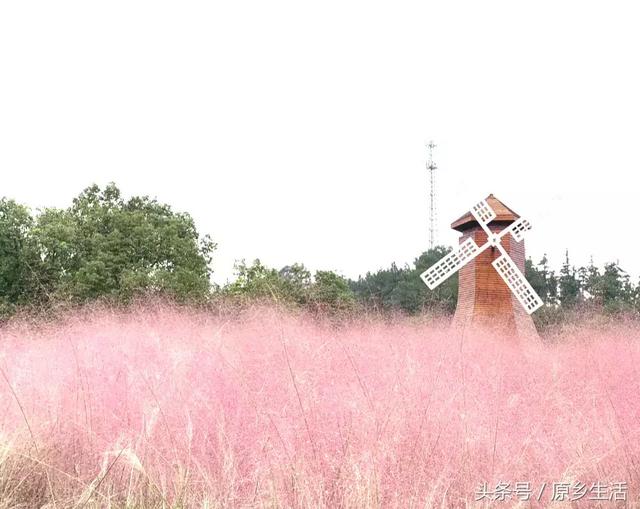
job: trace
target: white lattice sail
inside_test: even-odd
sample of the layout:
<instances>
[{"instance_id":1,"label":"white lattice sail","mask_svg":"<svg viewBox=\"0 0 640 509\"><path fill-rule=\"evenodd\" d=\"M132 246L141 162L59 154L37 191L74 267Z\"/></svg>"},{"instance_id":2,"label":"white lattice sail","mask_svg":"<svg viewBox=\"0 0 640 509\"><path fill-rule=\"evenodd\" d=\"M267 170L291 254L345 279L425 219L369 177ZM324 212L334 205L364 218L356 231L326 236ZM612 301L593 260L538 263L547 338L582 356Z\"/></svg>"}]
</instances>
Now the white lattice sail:
<instances>
[{"instance_id":1,"label":"white lattice sail","mask_svg":"<svg viewBox=\"0 0 640 509\"><path fill-rule=\"evenodd\" d=\"M480 249L476 243L471 237L461 243L458 249L450 253L420 275L430 289L434 289L443 281L449 277L458 270L465 264L479 254Z\"/></svg>"},{"instance_id":2,"label":"white lattice sail","mask_svg":"<svg viewBox=\"0 0 640 509\"><path fill-rule=\"evenodd\" d=\"M486 225L496 218L497 216L494 210L491 208L486 200L482 200L471 208L471 213L477 221L481 224Z\"/></svg>"},{"instance_id":3,"label":"white lattice sail","mask_svg":"<svg viewBox=\"0 0 640 509\"><path fill-rule=\"evenodd\" d=\"M509 227L508 231L517 242L520 242L524 237L524 233L532 228L528 220L524 219L525 218L520 218Z\"/></svg>"},{"instance_id":4,"label":"white lattice sail","mask_svg":"<svg viewBox=\"0 0 640 509\"><path fill-rule=\"evenodd\" d=\"M503 255L491 263L521 304L530 315L532 313L543 305L542 301L513 261L509 256Z\"/></svg>"}]
</instances>

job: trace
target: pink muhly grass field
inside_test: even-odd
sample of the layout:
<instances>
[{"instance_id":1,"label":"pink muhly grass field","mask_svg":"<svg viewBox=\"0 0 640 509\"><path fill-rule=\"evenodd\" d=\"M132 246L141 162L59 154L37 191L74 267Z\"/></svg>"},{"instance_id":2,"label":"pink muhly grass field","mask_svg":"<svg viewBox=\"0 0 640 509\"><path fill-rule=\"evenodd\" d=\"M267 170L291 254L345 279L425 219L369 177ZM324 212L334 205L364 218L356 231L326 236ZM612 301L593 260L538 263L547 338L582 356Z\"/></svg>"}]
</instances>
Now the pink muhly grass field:
<instances>
[{"instance_id":1,"label":"pink muhly grass field","mask_svg":"<svg viewBox=\"0 0 640 509\"><path fill-rule=\"evenodd\" d=\"M413 319L360 318L337 324L270 308L256 308L230 318L166 307L143 311L86 313L54 323L32 325L15 323L0 330L0 508L19 507L436 507L511 507L518 502L514 495L502 502L477 501L480 484L530 482L534 499L543 483L549 483L537 506L550 506L551 483L628 483L627 505L636 506L640 489L640 326L622 323L603 330L578 329L541 344L510 344L487 337L458 337L445 324ZM588 508L598 505L584 497L580 504Z\"/></svg>"}]
</instances>

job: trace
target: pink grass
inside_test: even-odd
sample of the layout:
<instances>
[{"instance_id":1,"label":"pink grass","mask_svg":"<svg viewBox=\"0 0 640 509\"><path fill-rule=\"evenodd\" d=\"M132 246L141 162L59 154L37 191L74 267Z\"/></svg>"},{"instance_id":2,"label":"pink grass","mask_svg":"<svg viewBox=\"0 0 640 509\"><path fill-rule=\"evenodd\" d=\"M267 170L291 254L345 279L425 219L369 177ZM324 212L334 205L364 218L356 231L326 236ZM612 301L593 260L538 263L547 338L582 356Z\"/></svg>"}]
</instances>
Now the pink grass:
<instances>
[{"instance_id":1,"label":"pink grass","mask_svg":"<svg viewBox=\"0 0 640 509\"><path fill-rule=\"evenodd\" d=\"M163 308L145 312L99 313L36 326L15 324L0 331L0 507L156 507L484 507L487 501L476 501L479 484L530 482L535 494L544 481L549 484L538 505L548 506L553 482L627 482L627 505L636 506L640 488L640 326L621 323L604 330L579 329L556 336L552 343L519 345L482 337L456 337L442 324L406 319L392 320L362 319L338 326L268 308L255 309L231 319ZM514 496L494 506L511 507L517 500Z\"/></svg>"}]
</instances>

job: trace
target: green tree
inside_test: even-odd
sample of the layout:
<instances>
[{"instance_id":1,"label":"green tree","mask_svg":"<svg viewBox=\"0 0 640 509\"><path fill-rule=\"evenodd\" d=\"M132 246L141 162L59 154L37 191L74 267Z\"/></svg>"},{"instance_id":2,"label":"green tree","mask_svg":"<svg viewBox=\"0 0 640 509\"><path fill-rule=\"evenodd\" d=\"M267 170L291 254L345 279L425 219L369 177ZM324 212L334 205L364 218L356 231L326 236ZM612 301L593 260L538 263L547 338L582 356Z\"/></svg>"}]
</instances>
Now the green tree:
<instances>
[{"instance_id":1,"label":"green tree","mask_svg":"<svg viewBox=\"0 0 640 509\"><path fill-rule=\"evenodd\" d=\"M579 271L584 298L595 305L604 309L608 312L616 312L634 309L637 303L636 296L639 289L634 289L629 276L619 265L617 262L605 264L604 268L601 272L591 260L589 266L581 268Z\"/></svg>"},{"instance_id":2,"label":"green tree","mask_svg":"<svg viewBox=\"0 0 640 509\"><path fill-rule=\"evenodd\" d=\"M290 299L299 304L305 304L308 300L308 293L312 283L311 273L303 264L295 263L294 264L285 266L278 272L279 276L283 281L283 286Z\"/></svg>"},{"instance_id":3,"label":"green tree","mask_svg":"<svg viewBox=\"0 0 640 509\"><path fill-rule=\"evenodd\" d=\"M419 309L434 309L451 313L455 312L458 294L458 284L459 274L457 271L433 290L429 289L420 278L420 274L426 270L452 251L451 249L443 246L438 246L425 252L415 260L413 274L410 275L413 285L419 284L419 292L415 304L419 304ZM405 308L406 312L411 310Z\"/></svg>"},{"instance_id":4,"label":"green tree","mask_svg":"<svg viewBox=\"0 0 640 509\"><path fill-rule=\"evenodd\" d=\"M632 291L632 295L631 300L632 298L633 307L636 312L636 313L640 313L640 279L637 284L633 289Z\"/></svg>"},{"instance_id":5,"label":"green tree","mask_svg":"<svg viewBox=\"0 0 640 509\"><path fill-rule=\"evenodd\" d=\"M0 203L0 316L7 316L19 305L39 301L41 297L41 290L39 284L40 259L37 245L32 236L33 219L28 209L12 200L1 198Z\"/></svg>"},{"instance_id":6,"label":"green tree","mask_svg":"<svg viewBox=\"0 0 640 509\"><path fill-rule=\"evenodd\" d=\"M238 297L259 298L271 298L275 300L282 300L281 289L282 280L277 270L266 267L261 263L259 259L255 259L251 265L247 265L244 259L235 263L235 273L236 279L224 287L224 294Z\"/></svg>"},{"instance_id":7,"label":"green tree","mask_svg":"<svg viewBox=\"0 0 640 509\"><path fill-rule=\"evenodd\" d=\"M210 293L210 261L215 245L208 236L200 237L189 214L171 211L170 206L144 196L124 200L114 183L102 189L95 185L84 190L67 210L45 209L38 218L34 233L40 247L45 282L59 298L70 298L77 301L85 301L106 296L117 301L126 301L135 294L150 293L170 296L182 300L204 300Z\"/></svg>"},{"instance_id":8,"label":"green tree","mask_svg":"<svg viewBox=\"0 0 640 509\"><path fill-rule=\"evenodd\" d=\"M381 310L399 310L413 314L427 309L448 312L453 312L457 301L458 283L458 274L456 273L442 283L435 290L430 290L420 278L420 274L430 267L452 250L443 246L438 246L423 253L414 260L413 266L397 267L395 263L388 269L383 269L373 273L369 273L350 284L358 300L366 306Z\"/></svg>"},{"instance_id":9,"label":"green tree","mask_svg":"<svg viewBox=\"0 0 640 509\"><path fill-rule=\"evenodd\" d=\"M623 311L632 308L633 302L633 290L629 276L617 263L607 263L604 268L599 289L601 300L606 310L612 312Z\"/></svg>"},{"instance_id":10,"label":"green tree","mask_svg":"<svg viewBox=\"0 0 640 509\"><path fill-rule=\"evenodd\" d=\"M311 283L311 273L301 264L296 263L284 267L279 271L264 265L260 260L256 258L250 266L243 260L236 263L235 268L236 279L223 288L223 294L249 301L254 300L271 300L281 303L302 305L308 302L308 294Z\"/></svg>"},{"instance_id":11,"label":"green tree","mask_svg":"<svg viewBox=\"0 0 640 509\"><path fill-rule=\"evenodd\" d=\"M368 271L365 276L360 276L357 281L349 281L350 286L356 296L357 300L367 307L377 310L389 309L398 305L399 299L395 291L398 285L406 279L407 274L410 270L408 267L403 269L398 268L394 262L389 269L383 269L373 273Z\"/></svg>"},{"instance_id":12,"label":"green tree","mask_svg":"<svg viewBox=\"0 0 640 509\"><path fill-rule=\"evenodd\" d=\"M296 263L286 266L279 270L265 266L260 260L256 259L248 266L244 260L236 263L235 270L236 277L234 281L226 285L223 289L222 294L238 298L246 301L263 300L271 300L282 304L295 305L307 305L317 310L328 311L342 311L352 309L355 303L355 296L346 279L332 271L317 271L312 279L310 273L303 264Z\"/></svg>"},{"instance_id":13,"label":"green tree","mask_svg":"<svg viewBox=\"0 0 640 509\"><path fill-rule=\"evenodd\" d=\"M529 257L525 262L525 276L533 288L546 305L554 305L557 301L557 292L558 282L555 273L549 268L547 255L545 254L540 262L536 266Z\"/></svg>"},{"instance_id":14,"label":"green tree","mask_svg":"<svg viewBox=\"0 0 640 509\"><path fill-rule=\"evenodd\" d=\"M602 305L602 292L601 288L602 284L602 276L599 270L595 265L592 257L589 264L587 267L581 267L578 271L578 273L583 301L593 303L597 305Z\"/></svg>"},{"instance_id":15,"label":"green tree","mask_svg":"<svg viewBox=\"0 0 640 509\"><path fill-rule=\"evenodd\" d=\"M309 302L317 309L323 311L348 311L353 309L356 301L355 296L349 285L348 281L343 277L331 271L316 271L314 275L314 280L310 289Z\"/></svg>"},{"instance_id":16,"label":"green tree","mask_svg":"<svg viewBox=\"0 0 640 509\"><path fill-rule=\"evenodd\" d=\"M565 261L560 271L560 275L558 279L559 297L560 302L563 307L568 308L574 307L578 303L580 296L580 280L578 276L578 273L574 267L570 265L568 250L566 252Z\"/></svg>"}]
</instances>

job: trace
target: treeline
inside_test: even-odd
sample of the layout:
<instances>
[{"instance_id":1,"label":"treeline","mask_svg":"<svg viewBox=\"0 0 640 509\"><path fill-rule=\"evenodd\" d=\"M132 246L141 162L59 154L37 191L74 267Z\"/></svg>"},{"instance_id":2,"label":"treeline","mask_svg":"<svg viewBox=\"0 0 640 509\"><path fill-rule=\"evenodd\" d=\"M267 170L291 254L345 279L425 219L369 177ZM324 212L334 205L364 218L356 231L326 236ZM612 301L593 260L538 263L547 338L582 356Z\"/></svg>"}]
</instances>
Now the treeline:
<instances>
[{"instance_id":1,"label":"treeline","mask_svg":"<svg viewBox=\"0 0 640 509\"><path fill-rule=\"evenodd\" d=\"M200 300L208 298L211 255L216 246L208 236L200 237L189 214L175 212L168 206L146 197L135 197L124 201L118 188L112 184L103 189L94 185L84 190L67 209L47 208L35 215L26 207L6 198L0 199L0 316L7 317L21 307L42 308L68 303L82 303L102 298L114 302L126 302L137 295L148 293L162 294L180 300Z\"/></svg>"},{"instance_id":2,"label":"treeline","mask_svg":"<svg viewBox=\"0 0 640 509\"><path fill-rule=\"evenodd\" d=\"M221 287L211 284L211 264L216 245L207 235L201 236L189 214L174 211L167 205L145 196L137 196L124 200L118 187L111 183L103 189L94 185L81 192L67 209L47 208L36 213L6 197L0 200L0 318L7 318L20 309L49 309L56 306L75 305L100 300L115 304L126 304L139 297L158 296L185 303L204 304L221 301L242 304L267 301L329 313L352 312L359 309L414 314L425 312L452 313L456 307L458 282L456 274L431 292L420 278L420 274L451 250L441 246L424 253L402 268L396 265L349 280L332 271L310 271L302 264L296 263L278 269L267 267L259 261L237 263L235 280ZM568 312L586 308L607 313L638 313L640 309L640 285L634 285L617 263L606 264L602 270L594 266L574 267L567 256L558 274L550 269L546 256L537 265L527 259L526 276L547 305L535 316L540 324L559 322Z\"/></svg>"},{"instance_id":3,"label":"treeline","mask_svg":"<svg viewBox=\"0 0 640 509\"><path fill-rule=\"evenodd\" d=\"M528 260L526 270L527 278L547 305L571 308L586 304L612 312L640 310L640 284L634 286L628 274L623 270L617 262L607 263L602 270L595 266L592 261L587 267L577 267L571 264L568 251L561 269L557 274L549 268L546 254L536 267Z\"/></svg>"},{"instance_id":4,"label":"treeline","mask_svg":"<svg viewBox=\"0 0 640 509\"><path fill-rule=\"evenodd\" d=\"M346 279L331 271L317 271L313 275L300 263L277 270L266 267L258 259L248 266L244 261L236 264L236 279L222 288L211 284L211 261L216 245L208 236L199 234L190 214L172 211L171 207L146 196L136 196L125 200L115 183L102 188L94 185L81 192L67 209L47 208L35 214L25 206L5 197L0 200L0 318L7 318L20 309L42 310L99 301L115 304L126 304L139 297L160 297L191 304L206 304L219 299L241 303L265 300L308 307L321 311L349 311L356 307L356 298Z\"/></svg>"},{"instance_id":5,"label":"treeline","mask_svg":"<svg viewBox=\"0 0 640 509\"><path fill-rule=\"evenodd\" d=\"M399 267L394 263L390 268L367 273L354 281L350 281L350 286L359 302L365 307L380 311L399 311L411 314L415 314L426 311L433 311L443 313L451 313L455 310L458 292L458 273L441 283L435 290L430 290L420 278L420 274L445 256L452 249L437 245L434 249L425 252L414 260L413 264Z\"/></svg>"},{"instance_id":6,"label":"treeline","mask_svg":"<svg viewBox=\"0 0 640 509\"><path fill-rule=\"evenodd\" d=\"M557 273L549 268L549 263L546 254L539 263L534 265L530 259L526 261L526 277L544 301L545 305L535 317L539 324L545 325L563 321L570 314L596 314L640 316L640 282L634 285L628 273L616 262L606 263L603 268L598 268L592 261L586 266L572 265L567 251L562 267Z\"/></svg>"},{"instance_id":7,"label":"treeline","mask_svg":"<svg viewBox=\"0 0 640 509\"><path fill-rule=\"evenodd\" d=\"M598 268L591 262L588 266L578 267L570 263L568 251L563 264L558 272L551 269L546 255L536 264L530 258L525 261L525 276L546 305L533 316L539 326L548 326L585 313L615 315L640 316L640 283L634 285L629 276L617 262L606 263L603 268ZM433 291L428 290L418 275L449 252L450 248L438 247L424 253L411 265L399 268L394 265L390 268L367 274L349 283L360 303L381 310L398 310L411 314L434 309L445 312L453 312L456 307L458 282L456 274Z\"/></svg>"}]
</instances>

